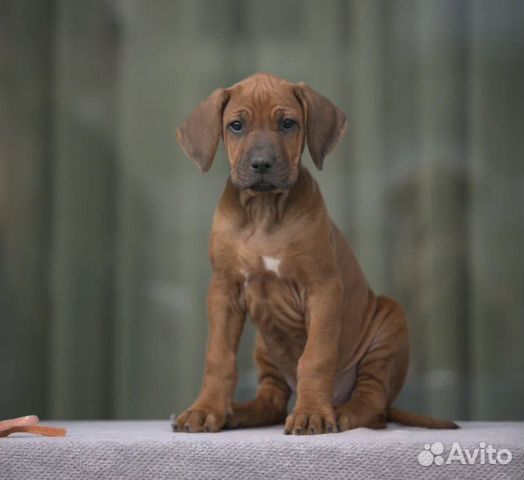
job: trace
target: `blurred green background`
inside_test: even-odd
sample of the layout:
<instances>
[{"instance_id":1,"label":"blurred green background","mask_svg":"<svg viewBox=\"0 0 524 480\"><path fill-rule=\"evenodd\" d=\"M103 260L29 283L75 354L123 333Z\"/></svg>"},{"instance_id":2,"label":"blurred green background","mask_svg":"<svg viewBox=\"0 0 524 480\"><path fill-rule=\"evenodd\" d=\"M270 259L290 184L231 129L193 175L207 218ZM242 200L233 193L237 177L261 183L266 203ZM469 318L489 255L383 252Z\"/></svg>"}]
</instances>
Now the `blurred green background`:
<instances>
[{"instance_id":1,"label":"blurred green background","mask_svg":"<svg viewBox=\"0 0 524 480\"><path fill-rule=\"evenodd\" d=\"M294 81L305 81L339 105L348 115L351 129L320 172L315 172L335 222L345 231L374 289L397 297L409 311L413 351L409 380L397 404L418 412L458 419L524 419L524 194L524 14L521 0L308 0L206 1L152 0L0 0L0 418L35 413L45 418L163 418L188 406L199 392L207 330L205 295L210 272L207 243L213 211L229 170L222 151L208 174L202 177L176 144L174 129L192 109L216 87L227 86L252 73L265 70ZM239 399L251 397L257 384L250 353L254 329L247 328L239 352ZM307 154L303 162L314 170Z\"/></svg>"}]
</instances>

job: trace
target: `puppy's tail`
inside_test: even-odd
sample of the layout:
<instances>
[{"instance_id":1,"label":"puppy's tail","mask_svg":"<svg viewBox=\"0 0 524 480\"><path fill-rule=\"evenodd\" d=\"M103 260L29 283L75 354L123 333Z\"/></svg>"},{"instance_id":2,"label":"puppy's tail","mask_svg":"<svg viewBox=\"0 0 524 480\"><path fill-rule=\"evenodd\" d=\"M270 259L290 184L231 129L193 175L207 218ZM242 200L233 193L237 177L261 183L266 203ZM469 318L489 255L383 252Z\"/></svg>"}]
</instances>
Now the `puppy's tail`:
<instances>
[{"instance_id":1,"label":"puppy's tail","mask_svg":"<svg viewBox=\"0 0 524 480\"><path fill-rule=\"evenodd\" d=\"M456 429L461 428L455 423L448 420L437 419L432 417L419 415L392 407L389 407L386 412L388 421L399 423L408 426L412 426L433 429Z\"/></svg>"}]
</instances>

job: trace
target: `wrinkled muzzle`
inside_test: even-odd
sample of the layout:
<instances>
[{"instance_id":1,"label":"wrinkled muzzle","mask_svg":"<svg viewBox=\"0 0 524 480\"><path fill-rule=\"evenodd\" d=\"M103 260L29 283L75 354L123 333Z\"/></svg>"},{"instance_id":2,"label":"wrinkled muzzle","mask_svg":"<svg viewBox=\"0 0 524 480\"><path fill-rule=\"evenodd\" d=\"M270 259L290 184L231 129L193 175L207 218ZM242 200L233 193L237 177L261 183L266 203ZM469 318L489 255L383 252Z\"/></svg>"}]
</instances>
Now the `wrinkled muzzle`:
<instances>
[{"instance_id":1,"label":"wrinkled muzzle","mask_svg":"<svg viewBox=\"0 0 524 480\"><path fill-rule=\"evenodd\" d=\"M293 184L296 176L290 176L291 166L285 153L280 150L277 145L267 144L257 144L249 148L241 154L240 158L232 168L232 181L235 186L240 189L248 189L256 191L288 190Z\"/></svg>"}]
</instances>

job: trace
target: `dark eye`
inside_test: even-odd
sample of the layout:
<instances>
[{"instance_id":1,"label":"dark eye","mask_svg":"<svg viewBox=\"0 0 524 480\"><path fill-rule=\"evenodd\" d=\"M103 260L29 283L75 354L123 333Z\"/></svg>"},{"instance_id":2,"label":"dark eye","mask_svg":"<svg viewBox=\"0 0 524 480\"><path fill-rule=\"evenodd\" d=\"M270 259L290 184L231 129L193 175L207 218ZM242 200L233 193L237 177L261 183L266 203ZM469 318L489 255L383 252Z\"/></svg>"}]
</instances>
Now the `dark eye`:
<instances>
[{"instance_id":1,"label":"dark eye","mask_svg":"<svg viewBox=\"0 0 524 480\"><path fill-rule=\"evenodd\" d=\"M286 118L281 121L281 125L282 129L287 130L291 129L296 125L296 121L292 119L288 118Z\"/></svg>"},{"instance_id":2,"label":"dark eye","mask_svg":"<svg viewBox=\"0 0 524 480\"><path fill-rule=\"evenodd\" d=\"M234 132L240 132L242 129L242 124L240 121L236 120L236 121L231 122L228 126L230 130L231 130Z\"/></svg>"}]
</instances>

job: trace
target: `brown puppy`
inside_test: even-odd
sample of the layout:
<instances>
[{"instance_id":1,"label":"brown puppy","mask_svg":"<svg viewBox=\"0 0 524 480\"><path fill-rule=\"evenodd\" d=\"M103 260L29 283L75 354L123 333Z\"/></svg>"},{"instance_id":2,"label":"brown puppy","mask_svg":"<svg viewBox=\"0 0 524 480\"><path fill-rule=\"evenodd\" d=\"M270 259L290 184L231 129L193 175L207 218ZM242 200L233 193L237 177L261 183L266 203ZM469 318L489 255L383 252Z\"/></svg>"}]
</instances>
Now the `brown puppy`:
<instances>
[{"instance_id":1,"label":"brown puppy","mask_svg":"<svg viewBox=\"0 0 524 480\"><path fill-rule=\"evenodd\" d=\"M188 432L217 431L224 427L251 427L285 422L285 433L316 433L342 431L358 427L383 428L388 420L433 428L457 428L454 423L410 414L390 407L404 383L409 359L409 346L405 312L399 304L390 298L375 295L369 286L348 243L329 216L317 183L300 162L305 143L317 168L322 168L324 158L340 140L347 126L344 114L328 100L303 83L295 84L267 74L256 74L226 89L218 89L191 114L177 131L177 138L187 155L205 172L210 168L221 136L230 161L231 173L215 214L210 242L210 255L213 271L208 297L209 333L205 373L200 394L192 406L175 420L174 429ZM250 316L257 329L255 359L259 372L259 384L256 399L244 404L232 401L237 381L236 353L246 314ZM288 398L293 390L297 394L295 410L286 417Z\"/></svg>"}]
</instances>

